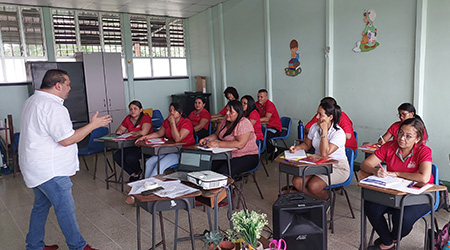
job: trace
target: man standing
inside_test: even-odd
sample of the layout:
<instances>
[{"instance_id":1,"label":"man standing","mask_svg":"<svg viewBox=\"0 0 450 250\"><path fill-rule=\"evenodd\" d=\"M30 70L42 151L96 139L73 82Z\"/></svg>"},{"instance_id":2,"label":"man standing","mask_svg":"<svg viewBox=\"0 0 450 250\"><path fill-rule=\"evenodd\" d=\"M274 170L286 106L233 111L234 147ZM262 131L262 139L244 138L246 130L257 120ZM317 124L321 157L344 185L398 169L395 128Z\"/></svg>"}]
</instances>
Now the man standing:
<instances>
[{"instance_id":1,"label":"man standing","mask_svg":"<svg viewBox=\"0 0 450 250\"><path fill-rule=\"evenodd\" d=\"M271 138L275 137L280 136L282 127L281 121L277 110L274 104L268 98L268 93L266 89L260 89L258 92L258 102L257 109L260 115L260 120L262 124L267 124L267 137L266 141L267 153L272 153L275 151L275 147L272 144Z\"/></svg>"},{"instance_id":2,"label":"man standing","mask_svg":"<svg viewBox=\"0 0 450 250\"><path fill-rule=\"evenodd\" d=\"M29 231L26 238L26 250L53 250L58 249L58 245L44 246L45 226L50 207L53 206L60 228L65 236L66 242L70 250L93 250L85 241L81 235L76 218L74 200L72 194L72 183L70 179L79 169L77 142L81 141L94 129L108 124L112 121L109 115L98 118L98 111L92 118L89 124L76 130L73 129L68 110L63 105L64 99L66 99L71 89L69 77L65 71L55 69L47 71L42 81L41 88L34 93L24 104L21 117L20 127L19 160L25 184L34 191L35 197L34 203L30 218Z\"/></svg>"}]
</instances>

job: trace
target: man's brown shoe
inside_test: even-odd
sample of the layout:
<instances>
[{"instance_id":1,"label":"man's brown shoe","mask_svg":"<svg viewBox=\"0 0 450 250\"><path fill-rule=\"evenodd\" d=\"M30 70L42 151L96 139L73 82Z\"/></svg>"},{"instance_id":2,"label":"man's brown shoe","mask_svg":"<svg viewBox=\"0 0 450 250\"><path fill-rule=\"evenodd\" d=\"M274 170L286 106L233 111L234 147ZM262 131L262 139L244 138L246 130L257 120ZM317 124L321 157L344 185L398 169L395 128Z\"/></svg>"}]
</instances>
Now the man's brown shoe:
<instances>
[{"instance_id":1,"label":"man's brown shoe","mask_svg":"<svg viewBox=\"0 0 450 250\"><path fill-rule=\"evenodd\" d=\"M45 245L47 246L44 246L43 250L56 250L60 247L57 245L49 245L51 246Z\"/></svg>"}]
</instances>

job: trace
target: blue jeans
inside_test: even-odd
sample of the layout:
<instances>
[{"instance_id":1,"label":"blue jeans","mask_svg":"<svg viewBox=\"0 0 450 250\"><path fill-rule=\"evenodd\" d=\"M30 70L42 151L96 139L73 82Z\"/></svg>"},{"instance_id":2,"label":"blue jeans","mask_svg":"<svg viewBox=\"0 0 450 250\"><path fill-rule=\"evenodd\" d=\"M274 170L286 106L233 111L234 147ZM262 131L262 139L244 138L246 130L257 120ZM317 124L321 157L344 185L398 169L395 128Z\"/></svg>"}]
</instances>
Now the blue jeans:
<instances>
[{"instance_id":1,"label":"blue jeans","mask_svg":"<svg viewBox=\"0 0 450 250\"><path fill-rule=\"evenodd\" d=\"M160 155L160 171L158 174L158 166L157 168L158 160L158 156L153 156L148 159L146 163L145 175L145 179L156 175L161 174L168 168L171 166L179 163L179 154L177 153L172 153L168 154Z\"/></svg>"},{"instance_id":2,"label":"blue jeans","mask_svg":"<svg viewBox=\"0 0 450 250\"><path fill-rule=\"evenodd\" d=\"M81 250L87 245L80 233L75 213L75 206L71 188L72 184L69 176L61 176L59 177L55 177L40 185L34 188L33 189L35 196L34 203L30 218L29 231L26 238L26 250L42 250L44 247L45 226L50 207L54 206L55 213L60 227L65 237L68 246L70 250Z\"/></svg>"}]
</instances>

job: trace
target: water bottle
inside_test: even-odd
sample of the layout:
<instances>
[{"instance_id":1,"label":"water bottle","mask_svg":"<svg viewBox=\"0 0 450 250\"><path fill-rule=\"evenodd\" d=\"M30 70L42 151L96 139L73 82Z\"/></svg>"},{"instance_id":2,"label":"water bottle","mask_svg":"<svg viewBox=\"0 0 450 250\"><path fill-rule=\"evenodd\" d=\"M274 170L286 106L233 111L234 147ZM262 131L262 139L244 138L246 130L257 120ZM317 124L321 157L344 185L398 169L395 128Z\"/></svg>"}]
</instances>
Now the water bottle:
<instances>
[{"instance_id":1,"label":"water bottle","mask_svg":"<svg viewBox=\"0 0 450 250\"><path fill-rule=\"evenodd\" d=\"M450 250L450 241L448 241L444 246L442 249L443 250Z\"/></svg>"},{"instance_id":2,"label":"water bottle","mask_svg":"<svg viewBox=\"0 0 450 250\"><path fill-rule=\"evenodd\" d=\"M303 140L304 133L303 130L303 124L301 120L299 120L298 125L298 139Z\"/></svg>"}]
</instances>

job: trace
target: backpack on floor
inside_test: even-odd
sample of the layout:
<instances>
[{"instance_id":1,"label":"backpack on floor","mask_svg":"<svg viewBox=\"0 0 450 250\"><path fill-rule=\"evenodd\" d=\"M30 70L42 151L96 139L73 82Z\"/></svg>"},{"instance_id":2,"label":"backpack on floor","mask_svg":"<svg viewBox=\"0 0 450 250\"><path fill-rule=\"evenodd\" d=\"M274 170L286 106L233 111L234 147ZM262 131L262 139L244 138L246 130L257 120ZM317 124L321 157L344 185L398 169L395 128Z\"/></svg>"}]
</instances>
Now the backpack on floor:
<instances>
[{"instance_id":1,"label":"backpack on floor","mask_svg":"<svg viewBox=\"0 0 450 250\"><path fill-rule=\"evenodd\" d=\"M442 250L443 248L449 240L450 236L449 235L450 226L450 222L446 224L445 224L443 228L442 229L437 231L434 236L435 236L433 243L433 248L430 250Z\"/></svg>"},{"instance_id":2,"label":"backpack on floor","mask_svg":"<svg viewBox=\"0 0 450 250\"><path fill-rule=\"evenodd\" d=\"M449 201L448 190L446 189L442 191L439 191L439 205L436 211L440 211L438 210L443 209L447 211L448 212L450 212L449 209ZM442 182L439 182L440 185L446 185Z\"/></svg>"}]
</instances>

